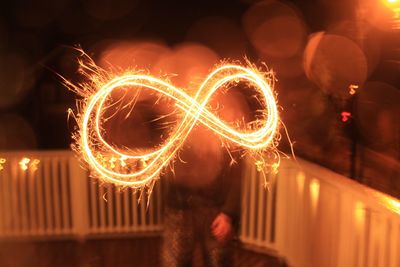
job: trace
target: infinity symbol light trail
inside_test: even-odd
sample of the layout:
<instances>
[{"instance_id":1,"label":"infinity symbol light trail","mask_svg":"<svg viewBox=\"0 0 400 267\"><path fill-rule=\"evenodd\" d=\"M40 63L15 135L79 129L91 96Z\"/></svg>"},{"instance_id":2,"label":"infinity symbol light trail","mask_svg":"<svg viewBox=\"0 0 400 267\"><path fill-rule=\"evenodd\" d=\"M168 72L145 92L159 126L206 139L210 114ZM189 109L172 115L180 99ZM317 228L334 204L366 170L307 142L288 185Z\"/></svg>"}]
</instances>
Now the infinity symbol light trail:
<instances>
[{"instance_id":1,"label":"infinity symbol light trail","mask_svg":"<svg viewBox=\"0 0 400 267\"><path fill-rule=\"evenodd\" d=\"M85 97L80 103L78 112L76 116L79 127L74 136L76 142L75 150L79 152L88 164L93 176L119 185L140 188L151 186L163 170L175 156L185 141L188 135L198 122L206 126L224 138L248 151L261 154L268 149L274 150L277 144L277 130L279 119L275 98L268 79L265 74L251 67L245 67L238 65L228 64L217 68L210 74L200 86L194 97L190 96L180 89L173 86L167 82L149 75L130 73L115 77L109 80L99 78L100 73L95 73L91 78L92 84L81 87L72 86L74 90ZM112 92L117 88L121 90L141 90L138 88L147 88L155 91L164 97L170 98L182 112L181 121L175 126L170 129L169 136L160 146L151 150L132 151L118 148L107 142L104 138L104 131L101 126L104 121L104 113L108 107L107 102ZM262 108L257 119L250 123L246 130L235 129L228 125L209 110L206 106L215 92L223 87L228 88L238 84L239 82L253 88L256 97ZM87 70L94 70L85 65L81 64Z\"/></svg>"}]
</instances>

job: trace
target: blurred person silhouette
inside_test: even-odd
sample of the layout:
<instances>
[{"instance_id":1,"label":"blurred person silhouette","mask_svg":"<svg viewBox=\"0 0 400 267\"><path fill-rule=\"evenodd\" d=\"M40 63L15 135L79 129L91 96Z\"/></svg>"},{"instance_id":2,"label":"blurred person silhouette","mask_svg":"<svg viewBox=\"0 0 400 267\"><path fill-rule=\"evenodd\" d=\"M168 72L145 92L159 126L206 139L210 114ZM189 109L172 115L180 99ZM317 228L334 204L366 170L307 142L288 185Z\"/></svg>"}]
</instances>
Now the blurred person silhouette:
<instances>
[{"instance_id":1,"label":"blurred person silhouette","mask_svg":"<svg viewBox=\"0 0 400 267\"><path fill-rule=\"evenodd\" d=\"M161 258L163 267L180 267L191 266L196 248L201 247L203 262L206 267L219 267L232 266L234 238L237 231L240 217L242 160L242 155L239 150L201 123L197 123L190 133L176 159L171 165L171 171L166 171L161 179L165 184L164 200L165 208L163 241ZM135 107L140 111L130 119L129 127L135 124L134 131L116 130L122 127L120 123L114 127L113 138L117 136L124 141L129 135L131 147L142 147L149 148L158 143L162 143L162 136L166 134L165 127L178 120L174 115L174 105L166 102L154 95L142 91L136 102ZM234 128L248 120L250 110L244 96L237 90L231 90L224 94L218 94L210 100L208 108L227 124ZM126 120L126 114L121 113Z\"/></svg>"},{"instance_id":2,"label":"blurred person silhouette","mask_svg":"<svg viewBox=\"0 0 400 267\"><path fill-rule=\"evenodd\" d=\"M198 123L188 137L178 157L174 163L173 170L165 176L166 182L164 228L162 252L162 261L163 267L180 267L191 266L196 246L201 248L204 265L208 267L232 266L234 238L238 228L240 213L240 194L242 161L239 151L229 152L224 146L220 137L205 126ZM228 124L245 118L246 103L239 93L230 92L214 99L218 108L217 115Z\"/></svg>"}]
</instances>

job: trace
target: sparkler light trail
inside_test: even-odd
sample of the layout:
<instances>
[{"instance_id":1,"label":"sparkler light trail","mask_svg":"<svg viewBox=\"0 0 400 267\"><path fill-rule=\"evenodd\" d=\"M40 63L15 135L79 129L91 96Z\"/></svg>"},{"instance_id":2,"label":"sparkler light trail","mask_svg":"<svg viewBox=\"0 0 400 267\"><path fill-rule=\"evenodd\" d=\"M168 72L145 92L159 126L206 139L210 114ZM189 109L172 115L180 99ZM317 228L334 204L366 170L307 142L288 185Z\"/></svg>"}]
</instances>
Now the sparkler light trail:
<instances>
[{"instance_id":1,"label":"sparkler light trail","mask_svg":"<svg viewBox=\"0 0 400 267\"><path fill-rule=\"evenodd\" d=\"M276 147L279 140L277 130L279 123L279 117L275 97L267 73L263 73L249 64L245 66L233 64L225 64L214 69L199 87L197 93L192 97L182 90L171 85L168 81L138 72L130 72L115 76L99 68L89 57L87 61L80 60L80 70L88 78L89 82L84 84L75 85L64 79L65 85L84 98L78 101L78 111L73 114L78 123L78 127L73 136L75 143L72 148L80 154L83 159L89 166L92 176L118 185L141 189L147 186L151 188L162 172L176 156L192 129L199 123L204 125L229 142L229 148L233 144L250 152L254 155L258 165L265 164L264 154L267 150L277 156ZM135 90L139 93L142 88L153 90L162 98L166 98L174 102L180 121L170 128L168 137L158 146L153 149L133 150L120 148L110 143L105 140L105 131L101 124L113 117L105 117L105 112L109 109L115 109L115 103L111 103L111 93L117 89L125 91ZM253 90L262 108L254 121L247 124L245 130L237 130L232 127L212 113L209 102L216 91L223 88L231 88L239 83L244 83ZM134 106L135 98L130 103ZM117 109L114 113L121 111Z\"/></svg>"}]
</instances>

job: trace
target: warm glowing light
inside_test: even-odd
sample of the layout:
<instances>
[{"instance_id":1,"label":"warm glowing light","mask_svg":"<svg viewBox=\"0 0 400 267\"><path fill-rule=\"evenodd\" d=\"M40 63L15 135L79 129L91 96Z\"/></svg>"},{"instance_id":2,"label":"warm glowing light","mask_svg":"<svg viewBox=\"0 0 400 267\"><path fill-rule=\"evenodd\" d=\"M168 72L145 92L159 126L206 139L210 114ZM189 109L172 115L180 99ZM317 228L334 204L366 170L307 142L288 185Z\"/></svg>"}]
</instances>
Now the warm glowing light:
<instances>
[{"instance_id":1,"label":"warm glowing light","mask_svg":"<svg viewBox=\"0 0 400 267\"><path fill-rule=\"evenodd\" d=\"M393 13L392 14L392 28L396 30L399 30L400 28L400 1L398 0L385 0L384 3L385 3L387 7L391 9Z\"/></svg>"},{"instance_id":2,"label":"warm glowing light","mask_svg":"<svg viewBox=\"0 0 400 267\"><path fill-rule=\"evenodd\" d=\"M352 85L349 86L349 94L351 95L355 95L357 93L357 89L360 87L357 85L352 84Z\"/></svg>"},{"instance_id":3,"label":"warm glowing light","mask_svg":"<svg viewBox=\"0 0 400 267\"><path fill-rule=\"evenodd\" d=\"M38 169L38 164L39 166L40 160L38 159L33 159L29 165L30 169L34 172Z\"/></svg>"},{"instance_id":4,"label":"warm glowing light","mask_svg":"<svg viewBox=\"0 0 400 267\"><path fill-rule=\"evenodd\" d=\"M0 158L0 171L4 169L4 164L6 163L6 159L4 158Z\"/></svg>"},{"instance_id":5,"label":"warm glowing light","mask_svg":"<svg viewBox=\"0 0 400 267\"><path fill-rule=\"evenodd\" d=\"M376 192L374 194L379 203L385 207L398 215L400 215L400 200L396 199L386 195Z\"/></svg>"},{"instance_id":6,"label":"warm glowing light","mask_svg":"<svg viewBox=\"0 0 400 267\"><path fill-rule=\"evenodd\" d=\"M346 111L342 111L344 112L341 112L342 122L347 122L351 116L351 113Z\"/></svg>"},{"instance_id":7,"label":"warm glowing light","mask_svg":"<svg viewBox=\"0 0 400 267\"><path fill-rule=\"evenodd\" d=\"M318 204L320 189L320 184L318 180L314 179L312 179L309 186L310 190L311 201L312 211L315 212Z\"/></svg>"},{"instance_id":8,"label":"warm glowing light","mask_svg":"<svg viewBox=\"0 0 400 267\"><path fill-rule=\"evenodd\" d=\"M87 63L80 61L82 71L89 79L89 83L77 86L65 81L68 87L83 97L83 100L79 101L77 114L74 114L79 126L78 131L74 133L75 144L74 148L88 164L93 176L115 184L141 189L147 186L152 186L163 170L172 161L195 125L201 123L231 143L225 147L235 145L243 148L252 153L258 168L262 165L268 165L263 155L268 151L276 154L276 148L278 140L277 133L279 118L275 97L267 73L263 73L249 64L245 66L233 64L226 64L218 67L212 71L200 86L196 94L192 97L181 89L175 87L166 81L140 72L131 72L116 76L108 73L98 68L93 61L89 58ZM118 148L107 142L104 138L104 131L102 127L105 111L110 108L116 108L110 102L110 95L116 88L124 90L137 90L139 95L141 87L153 90L159 94L161 98L166 98L173 101L181 120L174 126L169 129L169 137L158 147L151 150L139 150L135 151ZM256 120L246 125L246 129L234 129L212 113L208 104L214 93L222 87L227 88L238 84L240 82L254 89L255 95L263 108ZM137 100L133 99L131 103Z\"/></svg>"},{"instance_id":9,"label":"warm glowing light","mask_svg":"<svg viewBox=\"0 0 400 267\"><path fill-rule=\"evenodd\" d=\"M26 171L28 169L28 165L31 160L28 158L24 157L19 163L20 167L23 171Z\"/></svg>"},{"instance_id":10,"label":"warm glowing light","mask_svg":"<svg viewBox=\"0 0 400 267\"><path fill-rule=\"evenodd\" d=\"M296 177L297 184L300 195L303 195L304 189L305 180L305 176L303 172L299 172Z\"/></svg>"},{"instance_id":11,"label":"warm glowing light","mask_svg":"<svg viewBox=\"0 0 400 267\"><path fill-rule=\"evenodd\" d=\"M385 202L385 206L389 209L400 215L400 201L394 199L388 198L383 202Z\"/></svg>"},{"instance_id":12,"label":"warm glowing light","mask_svg":"<svg viewBox=\"0 0 400 267\"><path fill-rule=\"evenodd\" d=\"M357 201L355 204L354 210L354 214L357 226L360 228L361 227L364 225L365 217L365 206L363 202Z\"/></svg>"}]
</instances>

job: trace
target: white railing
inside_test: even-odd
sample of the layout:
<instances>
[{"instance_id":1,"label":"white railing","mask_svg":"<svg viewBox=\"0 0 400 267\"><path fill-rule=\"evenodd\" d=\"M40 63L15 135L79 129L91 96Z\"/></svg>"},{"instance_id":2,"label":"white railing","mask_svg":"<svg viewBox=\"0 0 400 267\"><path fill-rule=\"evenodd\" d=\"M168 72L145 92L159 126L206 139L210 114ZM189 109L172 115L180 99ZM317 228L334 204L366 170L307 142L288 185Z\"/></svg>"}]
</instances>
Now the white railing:
<instances>
[{"instance_id":1,"label":"white railing","mask_svg":"<svg viewBox=\"0 0 400 267\"><path fill-rule=\"evenodd\" d=\"M263 188L264 180L252 165L248 164L244 172L242 199L242 213L240 238L247 247L263 251L274 252L288 261L289 265L294 267L333 266L348 267L391 267L400 266L400 258L397 254L400 249L400 205L398 201L385 195L354 182L317 165L301 160L297 164L289 160L283 161L276 177L270 177L271 185L269 189ZM121 190L112 185L106 184L100 185L95 180L88 178L87 173L81 168L71 152L59 151L48 151L44 152L0 152L0 200L0 238L47 238L60 237L69 238L98 236L133 233L158 233L162 228L162 183L157 183L148 206L146 201L138 202L138 196L130 189ZM29 162L20 161L25 157L30 158ZM40 160L39 164L34 164L34 159ZM1 158L7 159L3 164Z\"/></svg>"},{"instance_id":2,"label":"white railing","mask_svg":"<svg viewBox=\"0 0 400 267\"><path fill-rule=\"evenodd\" d=\"M130 189L121 189L109 184L101 185L95 180L90 179L85 171L81 168L71 152L61 151L47 151L43 152L0 152L0 157L3 161L0 173L0 238L28 237L26 236L36 237L79 236L84 237L88 235L147 232L159 231L162 227L161 204L161 188L159 184L155 186L153 193L148 206L146 201L138 201L139 196Z\"/></svg>"},{"instance_id":3,"label":"white railing","mask_svg":"<svg viewBox=\"0 0 400 267\"><path fill-rule=\"evenodd\" d=\"M400 258L398 254L400 250L400 201L368 188L315 164L300 160L297 165L292 161L284 161L276 177L271 177L275 182L270 190L264 190L262 186L263 182L255 168L251 167L246 171L243 188L241 239L247 244L257 248L275 252L286 259L289 266L300 267L322 266L327 267L391 267L400 266Z\"/></svg>"}]
</instances>

